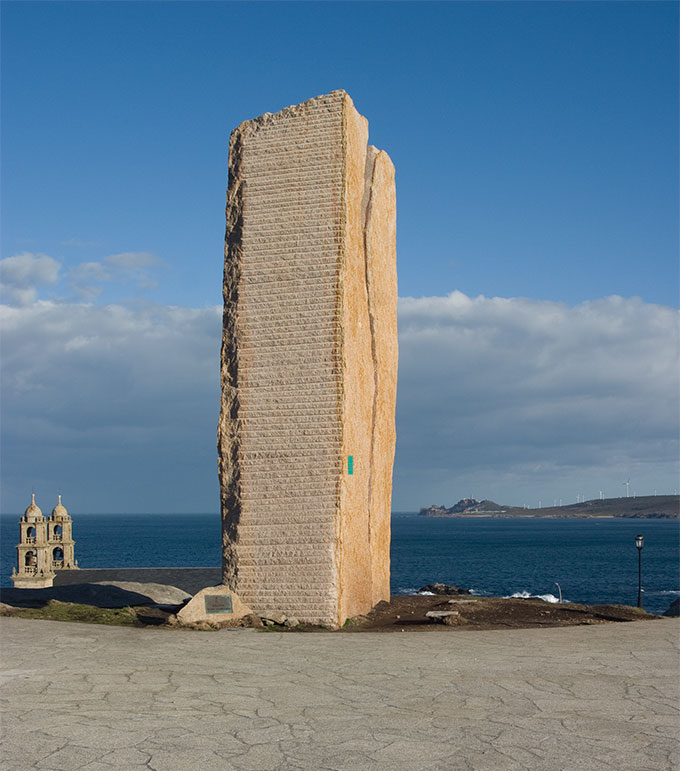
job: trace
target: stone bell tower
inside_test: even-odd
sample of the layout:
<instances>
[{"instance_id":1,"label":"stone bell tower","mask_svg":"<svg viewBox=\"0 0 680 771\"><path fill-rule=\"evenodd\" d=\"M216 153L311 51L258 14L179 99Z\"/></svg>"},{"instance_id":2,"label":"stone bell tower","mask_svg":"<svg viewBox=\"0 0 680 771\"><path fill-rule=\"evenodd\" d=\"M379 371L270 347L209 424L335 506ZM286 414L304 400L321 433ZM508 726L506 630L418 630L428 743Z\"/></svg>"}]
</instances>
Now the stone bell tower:
<instances>
[{"instance_id":1,"label":"stone bell tower","mask_svg":"<svg viewBox=\"0 0 680 771\"><path fill-rule=\"evenodd\" d=\"M76 569L78 565L74 558L74 542L72 538L72 521L61 501L61 496L58 496L58 503L49 518L44 517L41 510L35 502L35 495L32 493L32 501L20 520L20 541L17 545L18 566L12 573L12 578L15 588L47 588L52 586L56 569Z\"/></svg>"},{"instance_id":2,"label":"stone bell tower","mask_svg":"<svg viewBox=\"0 0 680 771\"><path fill-rule=\"evenodd\" d=\"M74 557L74 542L72 538L72 520L66 509L61 502L61 495L58 495L58 502L52 512L47 524L48 547L50 554L52 569L74 569L78 567Z\"/></svg>"}]
</instances>

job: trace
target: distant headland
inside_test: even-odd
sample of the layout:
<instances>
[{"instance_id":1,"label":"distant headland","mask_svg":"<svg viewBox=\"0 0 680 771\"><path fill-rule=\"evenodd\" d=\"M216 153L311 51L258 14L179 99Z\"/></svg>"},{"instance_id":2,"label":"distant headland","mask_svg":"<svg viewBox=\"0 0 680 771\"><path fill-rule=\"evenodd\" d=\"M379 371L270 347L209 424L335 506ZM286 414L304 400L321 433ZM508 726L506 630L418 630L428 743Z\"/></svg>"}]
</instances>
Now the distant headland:
<instances>
[{"instance_id":1,"label":"distant headland","mask_svg":"<svg viewBox=\"0 0 680 771\"><path fill-rule=\"evenodd\" d=\"M465 498L449 508L435 505L420 508L419 516L456 518L469 517L533 517L556 518L605 518L676 519L680 518L680 495L656 495L592 500L569 505L535 508L529 508L500 505L490 500L477 500L473 498Z\"/></svg>"}]
</instances>

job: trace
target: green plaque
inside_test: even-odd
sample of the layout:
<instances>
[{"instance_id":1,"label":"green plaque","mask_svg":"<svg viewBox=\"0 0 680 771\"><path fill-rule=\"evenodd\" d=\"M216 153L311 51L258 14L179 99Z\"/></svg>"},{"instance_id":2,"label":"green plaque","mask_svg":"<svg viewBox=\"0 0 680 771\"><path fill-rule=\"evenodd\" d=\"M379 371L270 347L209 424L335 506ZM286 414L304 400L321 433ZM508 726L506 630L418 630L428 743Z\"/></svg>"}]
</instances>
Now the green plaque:
<instances>
[{"instance_id":1,"label":"green plaque","mask_svg":"<svg viewBox=\"0 0 680 771\"><path fill-rule=\"evenodd\" d=\"M347 461L347 471L348 475L353 475L354 471L354 467L353 456L349 454Z\"/></svg>"},{"instance_id":2,"label":"green plaque","mask_svg":"<svg viewBox=\"0 0 680 771\"><path fill-rule=\"evenodd\" d=\"M233 612L232 595L205 595L205 612L208 614L215 614L220 613L225 614L229 614Z\"/></svg>"}]
</instances>

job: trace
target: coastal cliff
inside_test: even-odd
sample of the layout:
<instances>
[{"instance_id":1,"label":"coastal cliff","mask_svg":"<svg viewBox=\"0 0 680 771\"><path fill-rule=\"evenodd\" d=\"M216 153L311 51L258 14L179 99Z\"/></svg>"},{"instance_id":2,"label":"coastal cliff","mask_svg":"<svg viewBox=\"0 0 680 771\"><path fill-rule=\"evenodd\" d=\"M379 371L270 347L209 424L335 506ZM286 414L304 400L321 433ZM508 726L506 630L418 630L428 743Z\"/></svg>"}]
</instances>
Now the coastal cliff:
<instances>
[{"instance_id":1,"label":"coastal cliff","mask_svg":"<svg viewBox=\"0 0 680 771\"><path fill-rule=\"evenodd\" d=\"M529 508L501 505L489 500L479 501L473 498L465 498L449 508L436 505L421 508L418 515L429 517L525 517L566 518L612 518L619 517L649 519L661 518L668 519L680 519L680 495L658 495L592 500L569 505L537 508Z\"/></svg>"}]
</instances>

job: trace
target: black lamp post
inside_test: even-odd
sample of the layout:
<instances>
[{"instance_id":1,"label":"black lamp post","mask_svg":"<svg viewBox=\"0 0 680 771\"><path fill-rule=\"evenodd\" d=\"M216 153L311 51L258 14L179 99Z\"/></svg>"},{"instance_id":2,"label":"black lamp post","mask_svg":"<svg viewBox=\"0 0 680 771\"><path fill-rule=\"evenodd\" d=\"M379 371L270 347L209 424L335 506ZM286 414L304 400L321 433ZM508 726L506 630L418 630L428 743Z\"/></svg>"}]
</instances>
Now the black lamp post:
<instances>
[{"instance_id":1,"label":"black lamp post","mask_svg":"<svg viewBox=\"0 0 680 771\"><path fill-rule=\"evenodd\" d=\"M637 606L642 609L642 586L641 575L642 577L641 568L641 556L642 550L644 543L644 539L643 535L639 534L635 537L635 542L638 552L638 595Z\"/></svg>"}]
</instances>

